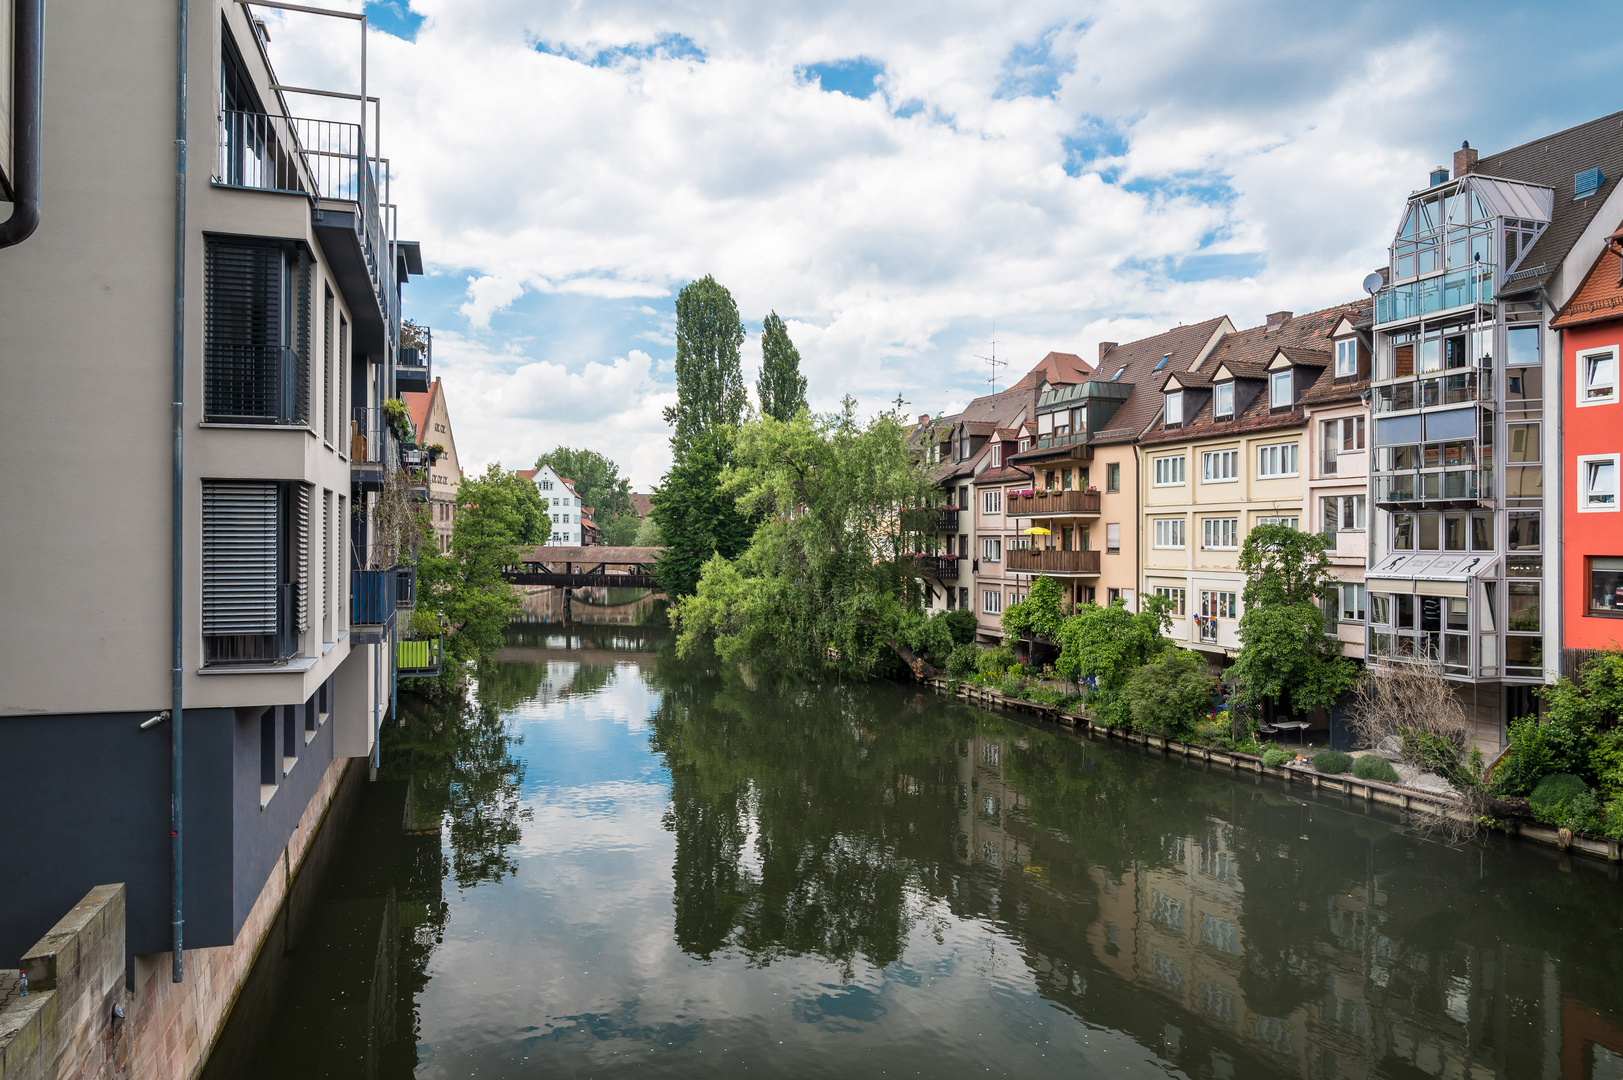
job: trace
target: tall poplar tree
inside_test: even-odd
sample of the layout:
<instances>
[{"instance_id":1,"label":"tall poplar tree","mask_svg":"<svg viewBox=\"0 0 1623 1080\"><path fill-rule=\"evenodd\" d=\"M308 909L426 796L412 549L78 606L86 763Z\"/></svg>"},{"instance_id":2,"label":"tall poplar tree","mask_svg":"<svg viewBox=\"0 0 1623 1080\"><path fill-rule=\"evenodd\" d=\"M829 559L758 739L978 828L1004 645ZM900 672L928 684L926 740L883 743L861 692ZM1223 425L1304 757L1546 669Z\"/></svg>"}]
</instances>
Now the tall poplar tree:
<instances>
[{"instance_id":1,"label":"tall poplar tree","mask_svg":"<svg viewBox=\"0 0 1623 1080\"><path fill-rule=\"evenodd\" d=\"M762 414L773 417L781 422L787 422L801 409L806 407L806 380L800 373L800 356L789 335L782 319L773 310L765 320L762 336L762 365L756 386Z\"/></svg>"},{"instance_id":2,"label":"tall poplar tree","mask_svg":"<svg viewBox=\"0 0 1623 1080\"><path fill-rule=\"evenodd\" d=\"M736 425L743 416L746 400L740 361L740 347L746 335L735 303L727 289L708 275L683 287L676 301L677 328L675 368L678 398L675 406L664 409L664 419L675 427L671 443L679 462L699 437L725 425Z\"/></svg>"}]
</instances>

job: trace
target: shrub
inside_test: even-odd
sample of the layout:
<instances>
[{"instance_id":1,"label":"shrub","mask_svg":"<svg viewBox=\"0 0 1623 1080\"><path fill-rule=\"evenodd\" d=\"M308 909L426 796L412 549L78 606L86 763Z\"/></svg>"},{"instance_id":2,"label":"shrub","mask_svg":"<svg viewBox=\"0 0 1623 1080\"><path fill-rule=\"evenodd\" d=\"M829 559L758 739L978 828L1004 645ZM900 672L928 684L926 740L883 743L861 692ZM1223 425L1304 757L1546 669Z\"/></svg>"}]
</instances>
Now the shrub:
<instances>
[{"instance_id":1,"label":"shrub","mask_svg":"<svg viewBox=\"0 0 1623 1080\"><path fill-rule=\"evenodd\" d=\"M1138 669L1128 680L1123 695L1129 707L1134 730L1181 739L1191 732L1208 707L1212 683L1203 658L1189 650L1173 648Z\"/></svg>"},{"instance_id":2,"label":"shrub","mask_svg":"<svg viewBox=\"0 0 1623 1080\"><path fill-rule=\"evenodd\" d=\"M1434 773L1452 781L1459 772L1460 760L1460 746L1449 736L1410 728L1402 734L1401 747L1404 757L1418 768Z\"/></svg>"},{"instance_id":3,"label":"shrub","mask_svg":"<svg viewBox=\"0 0 1623 1080\"><path fill-rule=\"evenodd\" d=\"M1365 754L1355 759L1352 769L1353 775L1361 779L1392 783L1398 783L1401 779L1389 761L1376 754Z\"/></svg>"},{"instance_id":4,"label":"shrub","mask_svg":"<svg viewBox=\"0 0 1623 1080\"><path fill-rule=\"evenodd\" d=\"M1006 671L1017 663L1017 658L1013 649L1006 645L1000 645L995 647L981 651L977 659L976 671L981 674L989 675Z\"/></svg>"},{"instance_id":5,"label":"shrub","mask_svg":"<svg viewBox=\"0 0 1623 1080\"><path fill-rule=\"evenodd\" d=\"M1284 766L1294 755L1283 747L1276 744L1268 746L1262 753L1261 758L1263 766L1275 768Z\"/></svg>"},{"instance_id":6,"label":"shrub","mask_svg":"<svg viewBox=\"0 0 1623 1080\"><path fill-rule=\"evenodd\" d=\"M977 617L971 609L956 608L937 615L946 625L956 645L960 646L973 644L977 630Z\"/></svg>"},{"instance_id":7,"label":"shrub","mask_svg":"<svg viewBox=\"0 0 1623 1080\"><path fill-rule=\"evenodd\" d=\"M1027 696L1026 680L1017 674L1011 673L1003 676L999 681L997 687L1000 693L1009 698L1023 698Z\"/></svg>"},{"instance_id":8,"label":"shrub","mask_svg":"<svg viewBox=\"0 0 1623 1080\"><path fill-rule=\"evenodd\" d=\"M947 659L946 672L950 678L961 680L968 677L976 672L980 651L974 644L961 644L954 648Z\"/></svg>"},{"instance_id":9,"label":"shrub","mask_svg":"<svg viewBox=\"0 0 1623 1080\"><path fill-rule=\"evenodd\" d=\"M1533 717L1511 722L1508 728L1508 752L1493 774L1493 788L1496 794L1527 797L1546 776L1565 773L1581 776L1588 772L1590 749L1581 733L1568 724L1555 721L1541 724Z\"/></svg>"},{"instance_id":10,"label":"shrub","mask_svg":"<svg viewBox=\"0 0 1623 1080\"><path fill-rule=\"evenodd\" d=\"M1550 826L1573 828L1572 819L1576 816L1591 817L1598 816L1598 808L1591 790L1580 777L1569 773L1558 773L1546 777L1537 784L1529 800L1535 819Z\"/></svg>"},{"instance_id":11,"label":"shrub","mask_svg":"<svg viewBox=\"0 0 1623 1080\"><path fill-rule=\"evenodd\" d=\"M1312 760L1314 769L1321 774L1340 774L1349 771L1354 763L1351 756L1340 751L1326 750L1315 755Z\"/></svg>"}]
</instances>

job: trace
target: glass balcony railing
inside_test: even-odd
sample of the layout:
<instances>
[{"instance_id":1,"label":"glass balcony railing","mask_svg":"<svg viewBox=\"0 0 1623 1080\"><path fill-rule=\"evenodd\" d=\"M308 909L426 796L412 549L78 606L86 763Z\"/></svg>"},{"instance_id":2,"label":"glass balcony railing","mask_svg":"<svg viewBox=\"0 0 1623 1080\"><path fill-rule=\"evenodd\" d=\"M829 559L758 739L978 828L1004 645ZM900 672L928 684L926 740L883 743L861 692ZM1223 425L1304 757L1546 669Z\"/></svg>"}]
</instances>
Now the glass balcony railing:
<instances>
[{"instance_id":1,"label":"glass balcony railing","mask_svg":"<svg viewBox=\"0 0 1623 1080\"><path fill-rule=\"evenodd\" d=\"M1451 469L1419 470L1379 474L1375 477L1376 504L1395 506L1433 502L1472 502L1493 498L1493 474L1491 468L1467 467Z\"/></svg>"},{"instance_id":2,"label":"glass balcony railing","mask_svg":"<svg viewBox=\"0 0 1623 1080\"><path fill-rule=\"evenodd\" d=\"M1373 401L1376 414L1410 411L1414 409L1489 401L1493 400L1493 374L1491 370L1466 370L1424 375L1379 384L1374 388Z\"/></svg>"},{"instance_id":3,"label":"glass balcony railing","mask_svg":"<svg viewBox=\"0 0 1623 1080\"><path fill-rule=\"evenodd\" d=\"M1376 294L1376 325L1399 322L1455 308L1493 301L1495 295L1492 268L1466 268L1419 280L1389 286Z\"/></svg>"}]
</instances>

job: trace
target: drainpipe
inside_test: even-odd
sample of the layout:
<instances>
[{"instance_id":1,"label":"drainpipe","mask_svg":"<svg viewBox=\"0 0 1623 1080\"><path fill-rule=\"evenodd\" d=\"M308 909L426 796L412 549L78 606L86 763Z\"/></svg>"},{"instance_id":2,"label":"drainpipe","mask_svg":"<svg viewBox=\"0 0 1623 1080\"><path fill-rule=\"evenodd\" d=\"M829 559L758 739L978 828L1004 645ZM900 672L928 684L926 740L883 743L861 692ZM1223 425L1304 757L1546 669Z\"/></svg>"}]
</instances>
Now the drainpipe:
<instances>
[{"instance_id":1,"label":"drainpipe","mask_svg":"<svg viewBox=\"0 0 1623 1080\"><path fill-rule=\"evenodd\" d=\"M172 366L173 370L171 524L172 747L171 751L172 821L171 853L172 867L172 982L182 983L184 972L183 949L183 693L182 682L184 597L183 592L183 532L184 488L183 421L185 380L184 347L186 268L186 228L188 11L189 0L176 0L177 26L175 145L173 304Z\"/></svg>"},{"instance_id":2,"label":"drainpipe","mask_svg":"<svg viewBox=\"0 0 1623 1080\"><path fill-rule=\"evenodd\" d=\"M42 144L43 34L45 0L17 0L14 27L14 63L12 213L0 226L0 249L18 244L32 235L40 221L40 187Z\"/></svg>"}]
</instances>

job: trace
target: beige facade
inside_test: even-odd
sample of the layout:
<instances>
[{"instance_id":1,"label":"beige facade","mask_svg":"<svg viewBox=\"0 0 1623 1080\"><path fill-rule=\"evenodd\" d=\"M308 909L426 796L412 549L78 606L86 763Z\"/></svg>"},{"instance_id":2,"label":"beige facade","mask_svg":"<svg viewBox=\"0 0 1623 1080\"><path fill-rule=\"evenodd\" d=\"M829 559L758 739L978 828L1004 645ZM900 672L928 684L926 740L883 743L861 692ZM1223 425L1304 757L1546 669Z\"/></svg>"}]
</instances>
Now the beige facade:
<instances>
[{"instance_id":1,"label":"beige facade","mask_svg":"<svg viewBox=\"0 0 1623 1080\"><path fill-rule=\"evenodd\" d=\"M459 461L444 388L440 379L436 377L427 393L407 393L402 395L411 411L419 446L426 455L435 447L442 449L438 458L426 465L429 476L429 507L432 526L442 552L448 550L455 521L457 493L464 475Z\"/></svg>"}]
</instances>

